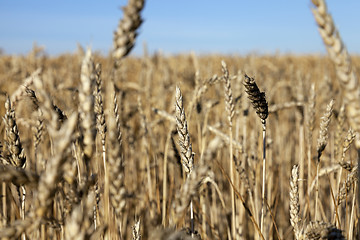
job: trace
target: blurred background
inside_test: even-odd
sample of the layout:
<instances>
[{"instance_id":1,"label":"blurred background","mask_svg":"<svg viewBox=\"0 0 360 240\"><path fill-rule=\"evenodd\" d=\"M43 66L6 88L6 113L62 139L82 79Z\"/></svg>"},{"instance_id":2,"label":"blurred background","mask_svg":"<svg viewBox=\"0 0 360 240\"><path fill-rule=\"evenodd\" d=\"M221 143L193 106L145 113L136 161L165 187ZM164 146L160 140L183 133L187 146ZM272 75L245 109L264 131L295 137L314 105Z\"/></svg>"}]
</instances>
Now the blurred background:
<instances>
[{"instance_id":1,"label":"blurred background","mask_svg":"<svg viewBox=\"0 0 360 240\"><path fill-rule=\"evenodd\" d=\"M165 54L175 54L193 51L197 54L228 54L232 55L253 53L264 54L280 53L285 54L324 54L326 50L319 35L311 10L311 1L262 0L252 1L241 1L185 0L179 1L157 0L149 0L142 14L145 20L140 30L140 34L132 55L142 55L145 41L150 53L160 51ZM20 0L10 1L1 0L0 5L0 47L5 54L27 54L32 48L34 43L45 48L45 52L50 55L75 52L78 44L84 47L89 46L107 56L112 47L113 34L122 15L120 7L126 5L126 0L116 1L82 0L74 1L66 0L59 2L40 0L32 1ZM328 7L347 47L350 54L360 54L360 32L357 24L360 20L358 12L360 8L360 0L327 0Z\"/></svg>"}]
</instances>

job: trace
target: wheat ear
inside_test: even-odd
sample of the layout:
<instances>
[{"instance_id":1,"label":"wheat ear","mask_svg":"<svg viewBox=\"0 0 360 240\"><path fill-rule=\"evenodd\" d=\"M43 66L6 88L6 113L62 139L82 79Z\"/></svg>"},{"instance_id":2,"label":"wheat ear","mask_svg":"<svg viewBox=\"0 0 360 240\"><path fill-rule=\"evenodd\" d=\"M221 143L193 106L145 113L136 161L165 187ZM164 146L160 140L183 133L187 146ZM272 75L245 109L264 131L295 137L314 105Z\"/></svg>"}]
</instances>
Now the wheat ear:
<instances>
[{"instance_id":1,"label":"wheat ear","mask_svg":"<svg viewBox=\"0 0 360 240\"><path fill-rule=\"evenodd\" d=\"M333 110L334 102L334 100L331 100L329 104L327 106L326 111L324 115L321 119L319 136L317 141L317 145L318 161L320 161L320 158L327 144L328 136L328 131L331 118Z\"/></svg>"},{"instance_id":2,"label":"wheat ear","mask_svg":"<svg viewBox=\"0 0 360 240\"><path fill-rule=\"evenodd\" d=\"M185 171L188 175L191 174L193 168L194 156L192 150L192 145L190 140L190 136L188 130L187 122L184 110L183 103L183 99L180 88L176 86L176 105L175 103L176 116L177 132L178 130L179 141L181 156L182 163L185 170Z\"/></svg>"},{"instance_id":3,"label":"wheat ear","mask_svg":"<svg viewBox=\"0 0 360 240\"><path fill-rule=\"evenodd\" d=\"M26 159L25 153L21 143L17 125L16 122L15 116L15 112L13 108L9 97L7 97L5 104L6 113L5 114L4 119L6 136L7 140L6 142L7 148L10 154L10 156L9 163L14 166L22 168L25 167Z\"/></svg>"},{"instance_id":4,"label":"wheat ear","mask_svg":"<svg viewBox=\"0 0 360 240\"><path fill-rule=\"evenodd\" d=\"M96 64L95 69L96 79L96 83L94 93L95 103L94 107L94 111L96 115L96 127L101 139L102 151L103 163L105 179L107 174L106 169L106 153L105 148L106 134L106 127L104 109L103 105L102 86L102 82L101 73L102 69L100 64Z\"/></svg>"},{"instance_id":5,"label":"wheat ear","mask_svg":"<svg viewBox=\"0 0 360 240\"><path fill-rule=\"evenodd\" d=\"M353 143L356 136L353 130L350 128L343 142L342 152L341 156L341 160L339 162L340 166L348 171L352 171L353 165L350 163L345 161L346 152L348 151L352 143Z\"/></svg>"},{"instance_id":6,"label":"wheat ear","mask_svg":"<svg viewBox=\"0 0 360 240\"><path fill-rule=\"evenodd\" d=\"M127 6L123 7L123 17L120 21L118 25L117 29L114 34L113 45L114 43L113 57L115 60L115 66L118 65L119 60L120 60L128 54L135 45L135 41L137 34L137 30L140 26L143 21L140 14L144 6L144 0L129 0Z\"/></svg>"}]
</instances>

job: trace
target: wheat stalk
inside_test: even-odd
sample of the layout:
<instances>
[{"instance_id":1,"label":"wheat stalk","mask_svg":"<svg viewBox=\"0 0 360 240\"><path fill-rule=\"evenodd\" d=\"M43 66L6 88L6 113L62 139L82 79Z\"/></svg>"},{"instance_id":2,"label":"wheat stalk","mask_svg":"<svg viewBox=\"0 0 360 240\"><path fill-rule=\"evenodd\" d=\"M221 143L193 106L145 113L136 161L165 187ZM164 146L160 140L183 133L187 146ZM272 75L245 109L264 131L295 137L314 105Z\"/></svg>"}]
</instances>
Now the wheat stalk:
<instances>
[{"instance_id":1,"label":"wheat stalk","mask_svg":"<svg viewBox=\"0 0 360 240\"><path fill-rule=\"evenodd\" d=\"M234 105L232 92L230 79L229 72L227 68L226 63L223 61L221 62L222 66L223 77L225 81L224 87L225 95L225 102L226 110L228 114L229 134L229 140L230 138L229 147L229 167L231 183L232 182L234 183L234 167L233 156L233 145L232 141L233 137L232 130L232 120L235 112L234 109ZM234 191L231 187L231 198L232 218L232 222L231 226L232 234L233 238L235 238L235 233L236 221L235 217L236 212L235 205L235 196Z\"/></svg>"}]
</instances>

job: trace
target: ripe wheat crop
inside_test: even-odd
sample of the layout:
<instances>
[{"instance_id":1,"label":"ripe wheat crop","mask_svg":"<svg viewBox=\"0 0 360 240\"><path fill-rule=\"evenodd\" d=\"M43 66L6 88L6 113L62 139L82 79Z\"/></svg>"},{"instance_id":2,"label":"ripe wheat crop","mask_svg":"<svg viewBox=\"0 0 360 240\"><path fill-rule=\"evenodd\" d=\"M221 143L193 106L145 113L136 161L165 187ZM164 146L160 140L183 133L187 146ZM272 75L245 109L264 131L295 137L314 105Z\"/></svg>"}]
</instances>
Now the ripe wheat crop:
<instances>
[{"instance_id":1,"label":"ripe wheat crop","mask_svg":"<svg viewBox=\"0 0 360 240\"><path fill-rule=\"evenodd\" d=\"M141 57L128 56L134 45L142 20L141 13L145 1L129 0L114 36L114 50L110 56L103 56L79 47L77 53L50 57L36 47L26 56L0 55L0 113L3 119L0 125L0 200L0 238L5 239L359 239L359 128L359 86L355 71L360 68L360 58L349 56L323 0L313 0L313 14L330 56L266 55L229 56L223 55L201 56L186 54L166 57L158 53Z\"/></svg>"}]
</instances>

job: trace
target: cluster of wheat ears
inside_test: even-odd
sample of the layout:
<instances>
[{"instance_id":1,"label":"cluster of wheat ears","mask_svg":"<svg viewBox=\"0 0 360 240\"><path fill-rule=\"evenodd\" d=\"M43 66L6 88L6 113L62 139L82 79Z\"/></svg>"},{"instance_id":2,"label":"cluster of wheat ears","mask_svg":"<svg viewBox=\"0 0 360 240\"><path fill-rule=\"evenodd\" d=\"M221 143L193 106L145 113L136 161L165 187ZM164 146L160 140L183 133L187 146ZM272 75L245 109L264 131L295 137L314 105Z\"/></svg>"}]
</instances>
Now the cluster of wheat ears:
<instances>
[{"instance_id":1,"label":"cluster of wheat ears","mask_svg":"<svg viewBox=\"0 0 360 240\"><path fill-rule=\"evenodd\" d=\"M79 47L77 53L48 58L37 45L27 56L0 56L0 83L3 121L1 125L0 168L1 193L0 206L0 239L346 239L360 239L359 173L358 166L360 147L360 88L355 70L360 67L359 58L350 58L323 0L312 0L312 11L329 56L263 56L249 55L244 57L179 55L167 57L157 53L149 57L146 50L141 58L127 57L134 45L138 29L142 22L141 13L145 0L129 0L114 36L114 49L111 56L105 57Z\"/></svg>"}]
</instances>

